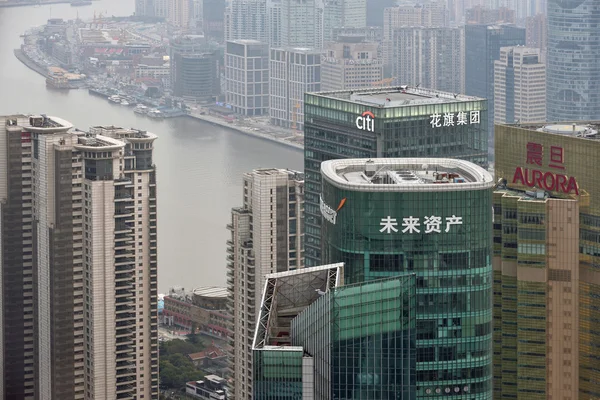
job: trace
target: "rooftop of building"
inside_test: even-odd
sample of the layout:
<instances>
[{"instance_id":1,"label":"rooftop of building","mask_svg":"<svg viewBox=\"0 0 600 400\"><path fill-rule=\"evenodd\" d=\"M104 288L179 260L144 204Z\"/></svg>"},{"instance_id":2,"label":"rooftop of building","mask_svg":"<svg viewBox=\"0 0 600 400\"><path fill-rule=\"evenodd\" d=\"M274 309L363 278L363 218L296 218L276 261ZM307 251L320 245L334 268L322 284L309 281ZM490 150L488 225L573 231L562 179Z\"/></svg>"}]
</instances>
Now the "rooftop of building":
<instances>
[{"instance_id":1,"label":"rooftop of building","mask_svg":"<svg viewBox=\"0 0 600 400\"><path fill-rule=\"evenodd\" d=\"M343 263L338 263L308 268L305 268L267 275L264 287L258 320L256 327L253 345L253 349L259 349L272 346L285 348L287 350L299 350L290 346L291 342L290 338L291 322L299 313L328 291L343 284Z\"/></svg>"},{"instance_id":2,"label":"rooftop of building","mask_svg":"<svg viewBox=\"0 0 600 400\"><path fill-rule=\"evenodd\" d=\"M290 179L298 181L304 181L304 173L302 172L288 169L276 168L259 168L247 173L247 175L270 176L274 176L287 175Z\"/></svg>"},{"instance_id":3,"label":"rooftop of building","mask_svg":"<svg viewBox=\"0 0 600 400\"><path fill-rule=\"evenodd\" d=\"M92 151L107 150L115 150L124 147L126 144L122 141L108 136L92 134L87 134L82 132L78 138L78 143L76 147L82 150Z\"/></svg>"},{"instance_id":4,"label":"rooftop of building","mask_svg":"<svg viewBox=\"0 0 600 400\"><path fill-rule=\"evenodd\" d=\"M158 139L156 134L147 131L130 128L124 128L112 125L105 125L103 126L95 126L90 128L90 134L93 135L100 134L98 135L110 136L120 140L146 141Z\"/></svg>"},{"instance_id":5,"label":"rooftop of building","mask_svg":"<svg viewBox=\"0 0 600 400\"><path fill-rule=\"evenodd\" d=\"M305 47L275 47L270 49L274 50L285 51L302 54L316 54L320 55L322 52L318 49L311 48Z\"/></svg>"},{"instance_id":6,"label":"rooftop of building","mask_svg":"<svg viewBox=\"0 0 600 400\"><path fill-rule=\"evenodd\" d=\"M236 40L230 40L226 42L229 42L244 45L263 45L264 43L260 41L252 39L238 39Z\"/></svg>"},{"instance_id":7,"label":"rooftop of building","mask_svg":"<svg viewBox=\"0 0 600 400\"><path fill-rule=\"evenodd\" d=\"M537 123L533 122L527 123L505 124L507 126L517 127L523 129L547 133L557 135L574 137L591 140L600 140L600 121L569 121L567 122L551 122L547 123L541 122Z\"/></svg>"},{"instance_id":8,"label":"rooftop of building","mask_svg":"<svg viewBox=\"0 0 600 400\"><path fill-rule=\"evenodd\" d=\"M493 178L491 174L479 166L464 160L441 158L382 158L380 159L349 159L325 161L321 165L321 172L325 180L337 187L356 191L379 192L430 192L480 190L493 187Z\"/></svg>"},{"instance_id":9,"label":"rooftop of building","mask_svg":"<svg viewBox=\"0 0 600 400\"><path fill-rule=\"evenodd\" d=\"M401 86L363 89L357 90L351 90L310 93L311 95L349 101L367 106L374 106L382 108L390 108L432 104L457 103L469 101L483 101L484 99L476 97L424 88L403 85Z\"/></svg>"},{"instance_id":10,"label":"rooftop of building","mask_svg":"<svg viewBox=\"0 0 600 400\"><path fill-rule=\"evenodd\" d=\"M204 297L217 298L226 298L228 294L227 288L221 287L201 287L193 290L193 294Z\"/></svg>"},{"instance_id":11,"label":"rooftop of building","mask_svg":"<svg viewBox=\"0 0 600 400\"><path fill-rule=\"evenodd\" d=\"M8 126L19 126L18 118L27 118L28 124L22 124L21 127L26 129L31 132L45 134L60 133L65 132L73 128L73 124L63 119L54 116L50 116L43 114L37 115L24 116L20 115L13 118L9 117L5 118Z\"/></svg>"}]
</instances>

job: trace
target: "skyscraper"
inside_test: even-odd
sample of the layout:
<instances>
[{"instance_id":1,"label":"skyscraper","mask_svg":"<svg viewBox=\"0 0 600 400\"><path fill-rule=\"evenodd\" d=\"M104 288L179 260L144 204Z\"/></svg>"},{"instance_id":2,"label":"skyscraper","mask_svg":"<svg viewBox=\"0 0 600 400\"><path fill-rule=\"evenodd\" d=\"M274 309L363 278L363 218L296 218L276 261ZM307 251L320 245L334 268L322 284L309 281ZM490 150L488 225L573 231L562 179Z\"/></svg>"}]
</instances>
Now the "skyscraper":
<instances>
[{"instance_id":1,"label":"skyscraper","mask_svg":"<svg viewBox=\"0 0 600 400\"><path fill-rule=\"evenodd\" d=\"M567 1L559 0L548 0L548 49L547 72L547 116L549 121L595 120L600 114L600 53L597 49L600 45L600 4L594 0Z\"/></svg>"},{"instance_id":2,"label":"skyscraper","mask_svg":"<svg viewBox=\"0 0 600 400\"><path fill-rule=\"evenodd\" d=\"M324 56L322 61L321 76L321 87L323 91L330 91L359 89L371 87L375 84L382 81L383 77L383 62L379 56L379 43L367 41L363 35L339 35L336 42L328 42L324 50Z\"/></svg>"},{"instance_id":3,"label":"skyscraper","mask_svg":"<svg viewBox=\"0 0 600 400\"><path fill-rule=\"evenodd\" d=\"M367 0L322 0L324 3L323 33L325 42L332 40L332 33L335 28L347 27L358 28L365 28L367 25Z\"/></svg>"},{"instance_id":4,"label":"skyscraper","mask_svg":"<svg viewBox=\"0 0 600 400\"><path fill-rule=\"evenodd\" d=\"M304 93L320 91L321 87L321 51L303 48L270 48L270 118L272 124L302 131L304 124Z\"/></svg>"},{"instance_id":5,"label":"skyscraper","mask_svg":"<svg viewBox=\"0 0 600 400\"><path fill-rule=\"evenodd\" d=\"M216 47L202 36L196 35L186 35L172 38L169 43L171 86L174 96L185 97L190 97L198 99L211 99L220 94L220 86L219 59Z\"/></svg>"},{"instance_id":6,"label":"skyscraper","mask_svg":"<svg viewBox=\"0 0 600 400\"><path fill-rule=\"evenodd\" d=\"M192 7L190 0L169 0L168 5L168 19L171 24L180 28L187 30L190 25L190 18L194 15Z\"/></svg>"},{"instance_id":7,"label":"skyscraper","mask_svg":"<svg viewBox=\"0 0 600 400\"><path fill-rule=\"evenodd\" d=\"M480 167L462 160L442 158L400 158L396 159L351 159L326 161L321 164L322 184L320 198L320 212L323 218L322 233L323 262L338 260L344 264L344 283L348 285L366 283L386 278L412 274L416 275L416 302L413 314L416 319L416 399L469 398L491 399L492 391L492 189L494 183L492 175ZM385 388L386 381L395 382L380 365L395 365L388 362L378 363L377 346L372 352L363 348L354 350L369 356L373 362L355 373L368 373L382 378L378 387ZM343 394L333 398L369 399L397 399L389 394L376 397L349 396L347 388L334 387ZM402 320L406 307L397 307L396 315ZM342 366L349 354L341 353L342 360L332 364ZM340 386L359 386L351 380L344 380ZM381 309L372 296L373 311ZM360 321L379 321L365 316ZM357 309L365 302L356 302ZM353 325L349 320L343 326Z\"/></svg>"},{"instance_id":8,"label":"skyscraper","mask_svg":"<svg viewBox=\"0 0 600 400\"><path fill-rule=\"evenodd\" d=\"M591 399L600 397L600 388L595 382L600 378L599 359L600 322L597 316L597 299L600 295L600 243L598 229L600 218L600 188L596 174L590 168L600 150L598 122L548 124L496 125L496 176L498 183L493 199L494 215L494 399Z\"/></svg>"},{"instance_id":9,"label":"skyscraper","mask_svg":"<svg viewBox=\"0 0 600 400\"><path fill-rule=\"evenodd\" d=\"M251 399L253 388L252 363L252 345L262 290L267 274L297 269L304 267L304 232L303 223L304 201L304 177L300 172L278 169L258 169L244 175L243 207L232 209L232 221L227 227L231 232L231 238L227 243L227 279L229 299L229 307L233 322L231 327L229 356L230 362L230 377L233 381L230 390L230 395L237 400Z\"/></svg>"},{"instance_id":10,"label":"skyscraper","mask_svg":"<svg viewBox=\"0 0 600 400\"><path fill-rule=\"evenodd\" d=\"M540 61L545 64L547 59L547 30L548 26L546 13L544 12L527 18L526 23L526 46L530 48L535 48L539 49L541 58Z\"/></svg>"},{"instance_id":11,"label":"skyscraper","mask_svg":"<svg viewBox=\"0 0 600 400\"><path fill-rule=\"evenodd\" d=\"M413 86L420 85L428 88L455 93L464 93L464 50L464 28L430 28L414 27L412 28L398 28L393 31L392 58L392 75L399 83Z\"/></svg>"},{"instance_id":12,"label":"skyscraper","mask_svg":"<svg viewBox=\"0 0 600 400\"><path fill-rule=\"evenodd\" d=\"M306 266L321 265L321 228L323 221L320 209L321 177L320 173L321 163L328 160L362 157L367 158L398 157L455 157L487 166L487 122L488 114L486 100L479 98L421 88L404 87L352 90L333 92L309 93L305 95L305 131L306 216Z\"/></svg>"},{"instance_id":13,"label":"skyscraper","mask_svg":"<svg viewBox=\"0 0 600 400\"><path fill-rule=\"evenodd\" d=\"M525 29L507 24L502 25L465 25L465 94L487 99L489 112L488 125L488 131L490 135L490 154L493 154L494 88L494 62L500 58L500 48L505 47L525 45Z\"/></svg>"},{"instance_id":14,"label":"skyscraper","mask_svg":"<svg viewBox=\"0 0 600 400\"><path fill-rule=\"evenodd\" d=\"M226 8L224 20L225 28L225 40L255 40L268 43L268 31L269 33L268 23L267 0L231 0Z\"/></svg>"},{"instance_id":15,"label":"skyscraper","mask_svg":"<svg viewBox=\"0 0 600 400\"><path fill-rule=\"evenodd\" d=\"M545 109L546 87L546 66L540 62L539 50L523 47L503 47L500 51L500 59L495 62L494 91L495 123L512 123L516 121L527 122L536 122L545 121L546 117Z\"/></svg>"},{"instance_id":16,"label":"skyscraper","mask_svg":"<svg viewBox=\"0 0 600 400\"><path fill-rule=\"evenodd\" d=\"M445 3L438 1L429 3L416 5L401 5L384 9L383 34L383 54L385 67L387 76L391 73L393 65L394 53L393 43L394 37L394 30L403 27L423 27L427 28L434 27L444 27L448 26L447 15Z\"/></svg>"},{"instance_id":17,"label":"skyscraper","mask_svg":"<svg viewBox=\"0 0 600 400\"><path fill-rule=\"evenodd\" d=\"M2 253L1 267L2 327L1 339L3 380L0 389L7 398L39 399L150 398L158 396L157 282L155 169L152 160L152 143L157 137L147 132L114 128L93 128L88 134L71 130L71 124L55 116L4 116L0 132L0 202Z\"/></svg>"},{"instance_id":18,"label":"skyscraper","mask_svg":"<svg viewBox=\"0 0 600 400\"><path fill-rule=\"evenodd\" d=\"M281 0L281 45L284 47L303 47L319 49L323 48L323 4L322 0Z\"/></svg>"},{"instance_id":19,"label":"skyscraper","mask_svg":"<svg viewBox=\"0 0 600 400\"><path fill-rule=\"evenodd\" d=\"M253 345L254 400L279 399L283 397L326 400L340 399L416 400L415 341L417 332L416 317L415 274L410 274L353 285L343 285L343 263L339 263L268 275L263 291L263 297Z\"/></svg>"},{"instance_id":20,"label":"skyscraper","mask_svg":"<svg viewBox=\"0 0 600 400\"><path fill-rule=\"evenodd\" d=\"M231 105L234 112L245 115L252 116L268 115L269 111L269 49L268 44L254 40L236 40L226 42L225 59L226 97L226 102Z\"/></svg>"}]
</instances>

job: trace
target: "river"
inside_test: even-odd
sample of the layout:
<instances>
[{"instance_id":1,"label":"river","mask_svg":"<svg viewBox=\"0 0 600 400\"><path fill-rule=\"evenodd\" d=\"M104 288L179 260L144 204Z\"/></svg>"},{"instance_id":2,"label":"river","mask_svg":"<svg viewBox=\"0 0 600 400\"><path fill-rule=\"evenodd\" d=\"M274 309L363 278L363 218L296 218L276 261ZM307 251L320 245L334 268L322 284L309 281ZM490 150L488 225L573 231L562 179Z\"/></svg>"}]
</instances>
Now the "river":
<instances>
[{"instance_id":1,"label":"river","mask_svg":"<svg viewBox=\"0 0 600 400\"><path fill-rule=\"evenodd\" d=\"M301 151L186 118L180 118L156 122L135 114L129 109L112 105L103 99L89 95L86 90L74 90L62 93L46 90L44 78L21 64L13 54L13 49L18 48L22 40L19 36L31 27L45 24L48 18L74 19L78 14L81 19L92 18L94 14L122 16L131 15L134 10L134 0L100 0L87 7L72 7L68 4L6 8L0 8L0 115L18 113L55 115L70 121L83 130L95 125L113 125L138 128L156 133L160 137L156 143L155 160L158 170L158 224L159 292L164 292L174 285L189 288L211 285L225 286L226 242L229 236L225 226L230 220L230 209L242 204L241 173L260 167L271 167L303 169L303 156Z\"/></svg>"}]
</instances>

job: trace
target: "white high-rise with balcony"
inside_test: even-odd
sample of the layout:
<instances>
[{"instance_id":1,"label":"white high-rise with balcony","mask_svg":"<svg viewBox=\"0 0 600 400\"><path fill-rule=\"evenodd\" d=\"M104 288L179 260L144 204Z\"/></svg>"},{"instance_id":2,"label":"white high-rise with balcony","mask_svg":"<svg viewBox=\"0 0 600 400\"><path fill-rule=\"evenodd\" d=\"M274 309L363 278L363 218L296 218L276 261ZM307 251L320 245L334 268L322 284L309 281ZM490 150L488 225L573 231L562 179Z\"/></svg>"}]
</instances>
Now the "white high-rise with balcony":
<instances>
[{"instance_id":1,"label":"white high-rise with balcony","mask_svg":"<svg viewBox=\"0 0 600 400\"><path fill-rule=\"evenodd\" d=\"M546 65L540 62L540 49L518 46L516 47L504 47L500 49L500 59L494 62L494 122L499 124L504 123L513 123L518 121L522 123L531 122L542 122L546 120Z\"/></svg>"},{"instance_id":2,"label":"white high-rise with balcony","mask_svg":"<svg viewBox=\"0 0 600 400\"><path fill-rule=\"evenodd\" d=\"M230 361L229 371L231 380L230 395L233 400L252 400L252 345L256 323L257 311L260 307L263 287L267 274L286 271L304 267L303 226L304 200L304 178L302 173L283 169L258 169L243 175L243 207L233 209L231 222L227 227L231 232L231 237L227 244L227 278L229 301L229 309L233 320L230 331L229 353Z\"/></svg>"}]
</instances>

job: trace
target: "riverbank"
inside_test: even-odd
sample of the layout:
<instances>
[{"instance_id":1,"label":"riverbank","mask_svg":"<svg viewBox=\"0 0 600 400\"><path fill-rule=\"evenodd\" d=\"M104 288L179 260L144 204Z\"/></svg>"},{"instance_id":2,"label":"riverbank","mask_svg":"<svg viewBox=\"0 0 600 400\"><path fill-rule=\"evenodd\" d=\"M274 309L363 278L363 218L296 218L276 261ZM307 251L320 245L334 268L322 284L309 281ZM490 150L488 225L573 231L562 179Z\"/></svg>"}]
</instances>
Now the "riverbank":
<instances>
[{"instance_id":1,"label":"riverbank","mask_svg":"<svg viewBox=\"0 0 600 400\"><path fill-rule=\"evenodd\" d=\"M18 2L9 0L8 2L4 2L0 3L0 8L16 7L33 6L38 6L56 4L71 3L71 0L48 0L50 1L41 0L33 2Z\"/></svg>"},{"instance_id":2,"label":"riverbank","mask_svg":"<svg viewBox=\"0 0 600 400\"><path fill-rule=\"evenodd\" d=\"M195 119L204 121L231 130L251 136L278 143L278 144L304 151L304 144L297 142L304 139L301 134L293 134L283 137L276 136L276 134L261 132L259 128L255 128L245 127L228 122L214 116L195 113L188 114L188 116Z\"/></svg>"},{"instance_id":3,"label":"riverbank","mask_svg":"<svg viewBox=\"0 0 600 400\"><path fill-rule=\"evenodd\" d=\"M30 69L38 73L46 78L48 76L47 69L37 64L30 58L20 49L15 49L14 54L18 60Z\"/></svg>"}]
</instances>

